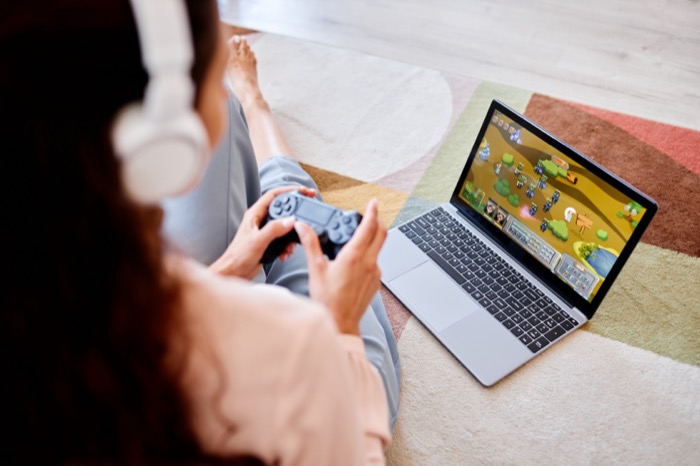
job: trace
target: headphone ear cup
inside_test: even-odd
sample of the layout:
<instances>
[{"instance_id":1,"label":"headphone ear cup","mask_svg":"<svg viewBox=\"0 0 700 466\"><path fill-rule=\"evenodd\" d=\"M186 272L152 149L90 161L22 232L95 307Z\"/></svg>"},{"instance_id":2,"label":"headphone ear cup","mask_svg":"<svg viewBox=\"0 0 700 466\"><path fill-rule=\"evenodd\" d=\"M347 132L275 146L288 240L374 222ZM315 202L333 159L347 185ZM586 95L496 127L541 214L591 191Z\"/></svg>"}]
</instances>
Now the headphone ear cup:
<instances>
[{"instance_id":1,"label":"headphone ear cup","mask_svg":"<svg viewBox=\"0 0 700 466\"><path fill-rule=\"evenodd\" d=\"M133 104L119 112L113 128L113 143L116 154L121 161L122 182L127 192L134 201L146 204L159 202L165 198L183 193L198 181L206 164L207 136L203 125L197 114L192 111L183 112L180 116L163 121L156 121L146 117L140 104Z\"/></svg>"}]
</instances>

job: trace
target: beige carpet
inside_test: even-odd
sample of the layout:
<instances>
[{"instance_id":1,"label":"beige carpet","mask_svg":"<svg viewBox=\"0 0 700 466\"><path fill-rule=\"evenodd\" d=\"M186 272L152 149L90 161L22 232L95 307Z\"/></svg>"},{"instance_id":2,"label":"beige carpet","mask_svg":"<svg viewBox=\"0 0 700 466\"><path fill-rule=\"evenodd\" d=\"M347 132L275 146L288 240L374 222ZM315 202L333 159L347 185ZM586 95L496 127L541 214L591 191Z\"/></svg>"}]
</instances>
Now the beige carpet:
<instances>
[{"instance_id":1,"label":"beige carpet","mask_svg":"<svg viewBox=\"0 0 700 466\"><path fill-rule=\"evenodd\" d=\"M262 88L298 156L316 178L327 201L343 207L361 209L373 195L379 198L382 218L388 226L448 198L492 97L501 99L659 200L660 212L591 323L490 389L483 388L385 289L383 294L398 341L403 368L402 407L387 462L396 465L539 464L596 465L619 464L700 465L700 236L696 232L700 222L700 133L566 102L516 89L332 48L258 33L250 38L258 57Z\"/></svg>"}]
</instances>

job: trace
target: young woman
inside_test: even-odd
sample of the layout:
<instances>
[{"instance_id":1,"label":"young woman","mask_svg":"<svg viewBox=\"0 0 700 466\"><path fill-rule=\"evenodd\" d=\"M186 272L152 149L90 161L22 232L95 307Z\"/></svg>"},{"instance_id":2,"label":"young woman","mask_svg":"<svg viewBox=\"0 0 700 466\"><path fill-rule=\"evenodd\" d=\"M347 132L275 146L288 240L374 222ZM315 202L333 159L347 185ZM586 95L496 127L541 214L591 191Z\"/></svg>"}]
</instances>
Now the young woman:
<instances>
[{"instance_id":1,"label":"young woman","mask_svg":"<svg viewBox=\"0 0 700 466\"><path fill-rule=\"evenodd\" d=\"M376 201L369 204L359 229L335 261L327 262L312 231L299 222L275 221L260 229L260 222L273 196L294 186L311 196L315 191L296 183L299 172L281 169L263 180L264 195L254 201L254 189L245 195L250 208L236 222L237 234L208 268L184 255L161 235L163 212L159 206L135 202L125 190L111 135L115 117L127 103L142 100L147 77L141 65L138 36L128 0L54 1L9 4L0 19L0 112L7 174L16 179L3 182L6 218L4 263L8 276L0 308L0 334L4 380L0 391L7 428L0 457L10 462L39 464L77 462L151 463L253 457L269 464L359 464L383 462L383 450L389 442L387 392L358 335L380 283L376 258L387 232L377 219ZM195 55L192 77L197 89L196 107L213 149L226 133L230 101L221 80L227 65L227 47L218 30L215 2L189 0L188 5ZM278 287L250 282L260 273L259 259L270 241L296 227L308 265L308 299ZM289 157L268 157L276 165L296 165ZM287 269L279 282L297 280ZM290 264L299 253L284 252Z\"/></svg>"}]
</instances>

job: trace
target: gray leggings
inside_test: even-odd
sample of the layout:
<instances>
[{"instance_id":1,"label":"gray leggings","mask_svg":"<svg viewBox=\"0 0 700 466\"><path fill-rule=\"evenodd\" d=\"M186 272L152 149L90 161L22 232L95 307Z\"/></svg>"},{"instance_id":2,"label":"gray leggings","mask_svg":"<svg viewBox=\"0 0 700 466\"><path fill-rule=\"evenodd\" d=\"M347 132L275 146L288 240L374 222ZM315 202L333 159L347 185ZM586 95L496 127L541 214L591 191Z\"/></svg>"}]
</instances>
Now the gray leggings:
<instances>
[{"instance_id":1,"label":"gray leggings","mask_svg":"<svg viewBox=\"0 0 700 466\"><path fill-rule=\"evenodd\" d=\"M233 94L229 92L229 125L227 133L215 151L202 181L195 190L183 196L164 202L165 213L164 232L169 239L186 253L205 264L210 264L223 253L237 231L244 213L265 191L278 186L303 186L318 189L313 180L294 159L284 156L271 157L258 169L242 108ZM400 367L395 339L381 297L377 293L361 320L360 330L368 359L377 369L383 381L387 396L390 415L389 423L392 430L397 417L400 403L399 396ZM308 295L308 271L305 254L301 247L297 247L291 257L285 261L275 261L254 280L284 287L295 293Z\"/></svg>"}]
</instances>

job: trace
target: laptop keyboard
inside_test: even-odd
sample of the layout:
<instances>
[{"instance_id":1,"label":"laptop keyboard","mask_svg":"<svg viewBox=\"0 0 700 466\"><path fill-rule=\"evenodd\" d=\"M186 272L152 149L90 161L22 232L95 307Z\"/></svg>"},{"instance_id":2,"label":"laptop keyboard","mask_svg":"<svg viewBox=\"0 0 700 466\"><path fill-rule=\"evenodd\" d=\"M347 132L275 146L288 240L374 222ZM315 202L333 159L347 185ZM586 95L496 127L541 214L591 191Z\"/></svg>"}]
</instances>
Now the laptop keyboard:
<instances>
[{"instance_id":1,"label":"laptop keyboard","mask_svg":"<svg viewBox=\"0 0 700 466\"><path fill-rule=\"evenodd\" d=\"M477 237L450 216L441 206L399 227L400 231L410 239L497 320L535 354L566 333L574 329L578 322Z\"/></svg>"}]
</instances>

